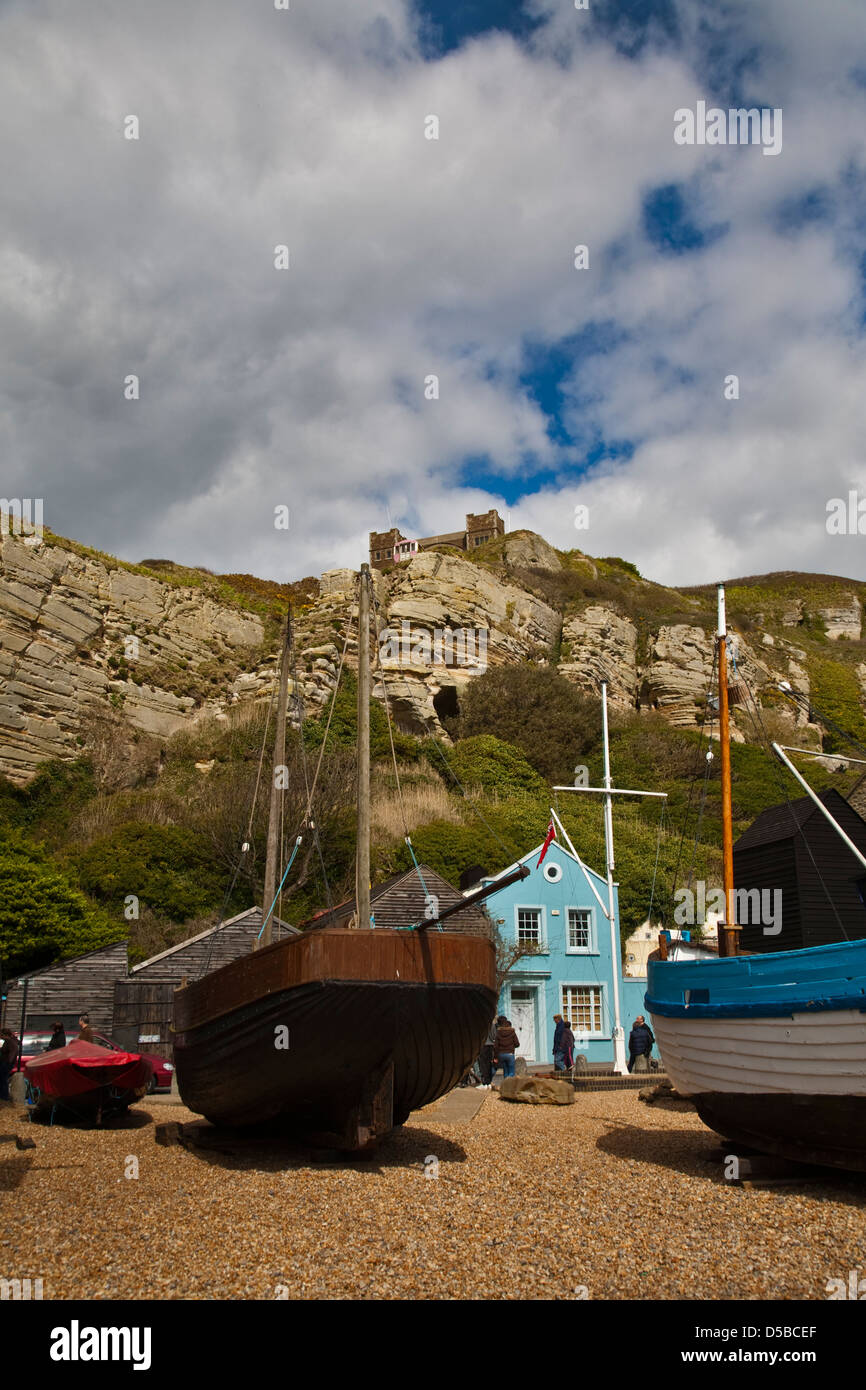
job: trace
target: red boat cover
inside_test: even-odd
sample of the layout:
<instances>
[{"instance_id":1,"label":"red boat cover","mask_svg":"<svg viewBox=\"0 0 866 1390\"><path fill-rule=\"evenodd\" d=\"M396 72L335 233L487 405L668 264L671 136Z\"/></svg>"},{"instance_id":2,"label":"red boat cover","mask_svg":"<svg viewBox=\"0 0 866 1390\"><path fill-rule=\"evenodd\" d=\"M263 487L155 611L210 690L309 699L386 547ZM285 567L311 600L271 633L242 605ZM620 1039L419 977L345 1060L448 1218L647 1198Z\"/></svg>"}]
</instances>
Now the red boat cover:
<instances>
[{"instance_id":1,"label":"red boat cover","mask_svg":"<svg viewBox=\"0 0 866 1390\"><path fill-rule=\"evenodd\" d=\"M121 1051L116 1051L83 1041L75 1041L62 1048L47 1052L25 1063L23 1070L28 1080L45 1095L60 1098L79 1095L107 1086L123 1090L135 1090L146 1086L152 1074L152 1065L140 1055Z\"/></svg>"}]
</instances>

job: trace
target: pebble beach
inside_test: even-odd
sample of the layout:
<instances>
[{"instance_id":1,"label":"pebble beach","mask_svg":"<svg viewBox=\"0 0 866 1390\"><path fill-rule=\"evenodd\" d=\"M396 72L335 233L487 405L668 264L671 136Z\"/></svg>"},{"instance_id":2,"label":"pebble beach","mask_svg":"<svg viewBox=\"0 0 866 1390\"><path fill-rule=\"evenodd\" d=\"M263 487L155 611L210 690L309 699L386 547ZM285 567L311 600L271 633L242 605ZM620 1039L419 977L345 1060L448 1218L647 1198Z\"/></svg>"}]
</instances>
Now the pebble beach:
<instances>
[{"instance_id":1,"label":"pebble beach","mask_svg":"<svg viewBox=\"0 0 866 1390\"><path fill-rule=\"evenodd\" d=\"M45 1299L445 1299L612 1300L827 1299L827 1281L866 1267L866 1176L828 1173L826 1179L777 1190L749 1190L724 1183L720 1142L690 1109L648 1107L631 1091L578 1094L570 1107L512 1105L490 1091L472 1121L456 1124L437 1120L437 1105L417 1113L370 1157L348 1159L268 1142L227 1153L156 1144L156 1124L198 1119L181 1106L143 1103L102 1131L29 1124L20 1106L0 1105L0 1277L42 1277ZM18 1150L10 1135L34 1139L35 1149Z\"/></svg>"}]
</instances>

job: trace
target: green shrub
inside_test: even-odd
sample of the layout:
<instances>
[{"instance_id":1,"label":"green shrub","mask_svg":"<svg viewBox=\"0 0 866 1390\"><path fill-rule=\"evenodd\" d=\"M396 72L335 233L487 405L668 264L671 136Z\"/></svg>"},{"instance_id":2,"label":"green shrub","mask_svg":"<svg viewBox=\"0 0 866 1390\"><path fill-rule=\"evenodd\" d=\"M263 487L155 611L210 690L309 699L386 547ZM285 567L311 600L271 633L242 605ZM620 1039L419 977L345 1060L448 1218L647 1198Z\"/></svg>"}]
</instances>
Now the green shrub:
<instances>
[{"instance_id":1,"label":"green shrub","mask_svg":"<svg viewBox=\"0 0 866 1390\"><path fill-rule=\"evenodd\" d=\"M89 902L38 846L28 843L19 832L6 835L0 854L0 956L6 976L41 966L59 957L71 957L123 938L125 925L122 918L113 923Z\"/></svg>"},{"instance_id":2,"label":"green shrub","mask_svg":"<svg viewBox=\"0 0 866 1390\"><path fill-rule=\"evenodd\" d=\"M493 734L515 747L545 779L551 782L571 781L575 764L583 761L586 750L597 740L601 724L599 702L584 693L553 668L522 665L493 668L471 683L461 699L460 738Z\"/></svg>"},{"instance_id":3,"label":"green shrub","mask_svg":"<svg viewBox=\"0 0 866 1390\"><path fill-rule=\"evenodd\" d=\"M78 856L72 850L67 856L83 889L117 915L119 923L124 923L123 910L126 896L133 895L154 912L177 922L214 910L221 901L225 884L204 841L190 830L179 826L129 823L96 840Z\"/></svg>"}]
</instances>

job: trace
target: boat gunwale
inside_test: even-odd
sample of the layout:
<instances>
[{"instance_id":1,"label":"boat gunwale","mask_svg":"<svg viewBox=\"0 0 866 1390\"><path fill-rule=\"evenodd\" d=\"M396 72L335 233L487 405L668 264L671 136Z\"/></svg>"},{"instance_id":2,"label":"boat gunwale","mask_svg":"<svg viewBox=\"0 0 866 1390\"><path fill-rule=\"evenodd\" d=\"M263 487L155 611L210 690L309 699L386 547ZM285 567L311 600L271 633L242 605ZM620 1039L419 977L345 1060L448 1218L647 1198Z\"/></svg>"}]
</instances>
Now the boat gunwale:
<instances>
[{"instance_id":1,"label":"boat gunwale","mask_svg":"<svg viewBox=\"0 0 866 1390\"><path fill-rule=\"evenodd\" d=\"M469 932L443 931L418 933L386 928L325 928L308 936L286 938L235 960L174 991L172 1033L185 1033L232 1013L259 997L311 984L331 982L412 986L460 986L487 989L496 995L495 949L490 938ZM346 974L345 963L336 958L330 966L326 957L329 942L338 947L379 945L379 953L389 945L402 948L397 976L384 975L375 956L369 971ZM474 952L477 962L477 976L467 979L466 951Z\"/></svg>"}]
</instances>

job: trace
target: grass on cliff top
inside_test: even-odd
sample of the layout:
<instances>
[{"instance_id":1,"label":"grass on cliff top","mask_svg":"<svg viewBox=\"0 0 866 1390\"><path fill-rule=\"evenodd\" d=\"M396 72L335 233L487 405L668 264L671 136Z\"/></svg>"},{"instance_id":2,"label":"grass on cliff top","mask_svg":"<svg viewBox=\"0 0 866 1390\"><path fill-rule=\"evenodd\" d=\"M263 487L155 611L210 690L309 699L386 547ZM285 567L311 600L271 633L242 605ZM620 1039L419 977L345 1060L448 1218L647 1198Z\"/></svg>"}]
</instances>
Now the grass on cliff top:
<instances>
[{"instance_id":1,"label":"grass on cliff top","mask_svg":"<svg viewBox=\"0 0 866 1390\"><path fill-rule=\"evenodd\" d=\"M301 608L312 601L312 585L318 593L318 581L311 578L284 585L243 574L220 576L200 567L187 567L168 560L155 560L148 564L135 564L57 534L46 526L45 535L47 543L61 547L81 557L98 561L108 570L120 570L145 577L175 588L198 588L214 601L227 607L257 615L265 621L278 622L286 616L289 595Z\"/></svg>"}]
</instances>

